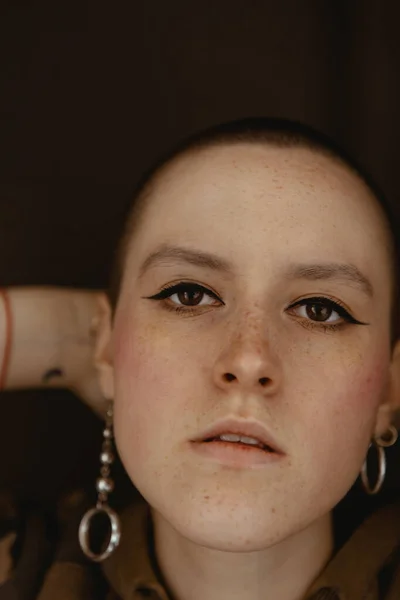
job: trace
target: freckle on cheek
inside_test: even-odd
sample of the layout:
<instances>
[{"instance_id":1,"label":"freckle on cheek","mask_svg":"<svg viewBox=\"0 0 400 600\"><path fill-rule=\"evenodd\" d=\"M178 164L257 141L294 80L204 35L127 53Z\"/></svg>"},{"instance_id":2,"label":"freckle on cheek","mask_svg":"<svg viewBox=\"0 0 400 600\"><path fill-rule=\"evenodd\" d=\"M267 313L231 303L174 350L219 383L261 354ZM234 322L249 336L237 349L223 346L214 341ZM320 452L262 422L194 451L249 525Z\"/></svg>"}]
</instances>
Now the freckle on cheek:
<instances>
[{"instance_id":1,"label":"freckle on cheek","mask_svg":"<svg viewBox=\"0 0 400 600\"><path fill-rule=\"evenodd\" d=\"M385 391L386 377L386 364L380 362L374 364L369 371L368 375L358 380L358 387L356 391L355 398L360 404L364 404L369 401L375 403L381 399L382 395Z\"/></svg>"},{"instance_id":2,"label":"freckle on cheek","mask_svg":"<svg viewBox=\"0 0 400 600\"><path fill-rule=\"evenodd\" d=\"M120 326L118 322L115 327L113 339L113 345L114 359L119 361L125 356L129 354L129 347L132 346L133 341L134 337L132 330L128 323L128 325L124 327Z\"/></svg>"}]
</instances>

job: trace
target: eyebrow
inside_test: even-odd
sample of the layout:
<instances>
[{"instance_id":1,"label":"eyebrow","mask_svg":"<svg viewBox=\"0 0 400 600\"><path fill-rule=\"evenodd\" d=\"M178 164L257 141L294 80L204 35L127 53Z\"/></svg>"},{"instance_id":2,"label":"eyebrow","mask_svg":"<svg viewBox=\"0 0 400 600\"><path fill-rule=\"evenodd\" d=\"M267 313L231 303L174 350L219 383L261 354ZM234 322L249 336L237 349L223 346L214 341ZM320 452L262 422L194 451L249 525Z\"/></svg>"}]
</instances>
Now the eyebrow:
<instances>
[{"instance_id":1,"label":"eyebrow","mask_svg":"<svg viewBox=\"0 0 400 600\"><path fill-rule=\"evenodd\" d=\"M182 262L232 275L234 272L233 264L228 261L210 253L182 247L172 246L164 244L149 255L140 267L139 277L142 277L147 270L151 267L164 262Z\"/></svg>"},{"instance_id":2,"label":"eyebrow","mask_svg":"<svg viewBox=\"0 0 400 600\"><path fill-rule=\"evenodd\" d=\"M323 263L325 264L293 265L289 268L288 275L293 278L304 279L312 281L321 280L331 280L342 281L353 284L370 297L373 297L374 292L373 287L369 279L354 265L343 263Z\"/></svg>"},{"instance_id":3,"label":"eyebrow","mask_svg":"<svg viewBox=\"0 0 400 600\"><path fill-rule=\"evenodd\" d=\"M170 262L176 262L185 263L223 273L232 276L235 270L233 264L227 260L210 253L193 249L163 244L148 256L142 264L139 271L139 278L141 278L150 267ZM353 284L370 297L374 295L373 287L369 279L354 265L343 263L324 263L322 264L296 264L290 265L285 274L288 279L303 279L311 281L324 280L331 280L342 281Z\"/></svg>"}]
</instances>

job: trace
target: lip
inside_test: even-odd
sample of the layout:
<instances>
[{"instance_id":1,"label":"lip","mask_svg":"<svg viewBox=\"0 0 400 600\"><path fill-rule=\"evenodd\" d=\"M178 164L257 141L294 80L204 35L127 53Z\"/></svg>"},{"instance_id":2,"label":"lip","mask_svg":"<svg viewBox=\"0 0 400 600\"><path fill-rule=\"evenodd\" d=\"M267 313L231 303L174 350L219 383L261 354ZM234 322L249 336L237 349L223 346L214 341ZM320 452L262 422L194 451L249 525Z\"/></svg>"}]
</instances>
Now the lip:
<instances>
[{"instance_id":1,"label":"lip","mask_svg":"<svg viewBox=\"0 0 400 600\"><path fill-rule=\"evenodd\" d=\"M271 454L284 455L284 451L280 448L270 432L266 429L264 425L257 421L244 420L240 420L233 418L229 418L218 421L200 434L197 438L191 441L199 444L211 438L217 437L225 433L231 433L251 437L258 440L269 449ZM265 451L258 448L258 450L267 454ZM213 442L206 442L210 444Z\"/></svg>"}]
</instances>

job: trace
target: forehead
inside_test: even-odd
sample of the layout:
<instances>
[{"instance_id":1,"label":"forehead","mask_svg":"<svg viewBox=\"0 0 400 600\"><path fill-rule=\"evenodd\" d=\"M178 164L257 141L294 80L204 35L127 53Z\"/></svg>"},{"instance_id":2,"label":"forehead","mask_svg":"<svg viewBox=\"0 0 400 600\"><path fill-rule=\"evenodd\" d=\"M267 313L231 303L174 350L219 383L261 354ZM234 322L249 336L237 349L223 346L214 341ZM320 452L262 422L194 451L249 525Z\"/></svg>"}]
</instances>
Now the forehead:
<instances>
[{"instance_id":1,"label":"forehead","mask_svg":"<svg viewBox=\"0 0 400 600\"><path fill-rule=\"evenodd\" d=\"M135 255L151 251L153 245L162 243L187 244L217 252L242 264L245 269L251 260L254 264L274 260L278 269L280 261L303 255L306 261L324 252L327 259L341 259L377 270L389 270L389 237L383 213L377 201L364 183L344 165L334 159L307 148L297 147L287 148L264 145L239 143L234 145L221 145L191 152L173 161L157 177L147 198L140 225L134 237Z\"/></svg>"}]
</instances>

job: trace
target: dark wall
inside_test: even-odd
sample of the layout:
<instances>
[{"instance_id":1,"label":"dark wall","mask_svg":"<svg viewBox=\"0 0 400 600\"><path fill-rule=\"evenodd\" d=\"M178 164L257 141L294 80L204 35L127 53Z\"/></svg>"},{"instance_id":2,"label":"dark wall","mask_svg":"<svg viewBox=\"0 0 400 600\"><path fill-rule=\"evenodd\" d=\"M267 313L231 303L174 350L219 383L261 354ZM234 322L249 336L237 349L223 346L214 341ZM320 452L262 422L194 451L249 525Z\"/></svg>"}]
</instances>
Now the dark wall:
<instances>
[{"instance_id":1,"label":"dark wall","mask_svg":"<svg viewBox=\"0 0 400 600\"><path fill-rule=\"evenodd\" d=\"M395 203L399 204L399 155L400 51L396 2L364 0L266 1L235 0L107 2L3 0L0 9L0 100L1 122L0 151L0 269L2 285L50 284L89 287L105 287L122 213L136 180L155 158L181 137L200 127L232 118L265 114L299 119L326 131L364 162ZM2 395L2 429L0 453L5 459L0 482L46 501L64 487L93 477L100 440L100 424L70 393L27 392Z\"/></svg>"}]
</instances>

